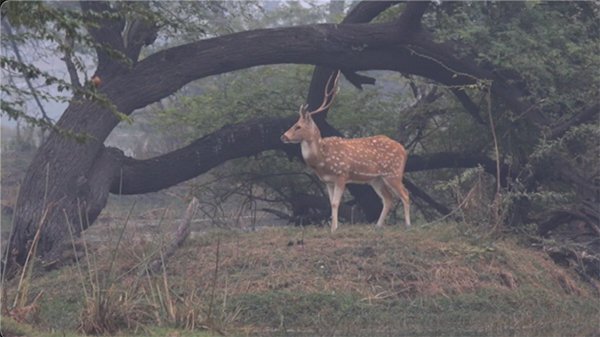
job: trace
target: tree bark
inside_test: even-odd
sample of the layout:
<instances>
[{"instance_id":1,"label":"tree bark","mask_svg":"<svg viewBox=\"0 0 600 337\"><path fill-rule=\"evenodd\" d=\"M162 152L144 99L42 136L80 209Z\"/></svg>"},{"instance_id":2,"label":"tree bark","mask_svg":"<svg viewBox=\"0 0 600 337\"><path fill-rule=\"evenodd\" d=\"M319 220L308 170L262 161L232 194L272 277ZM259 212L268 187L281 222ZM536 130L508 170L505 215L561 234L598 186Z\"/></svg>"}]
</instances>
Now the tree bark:
<instances>
[{"instance_id":1,"label":"tree bark","mask_svg":"<svg viewBox=\"0 0 600 337\"><path fill-rule=\"evenodd\" d=\"M120 165L119 177L112 182L109 192L117 194L139 194L153 192L172 186L195 177L231 159L255 155L267 150L285 150L285 144L281 142L280 137L295 121L295 116L287 118L281 118L257 120L226 126L179 149L160 156L144 160L140 160L123 156Z\"/></svg>"},{"instance_id":2,"label":"tree bark","mask_svg":"<svg viewBox=\"0 0 600 337\"><path fill-rule=\"evenodd\" d=\"M115 175L116 162L112 160L114 151L105 151L103 145L98 139L104 139L103 134L107 134L118 122L115 116L95 103L85 102L82 103L71 103L57 124L59 128L81 133L85 132L90 138L84 143L79 143L70 137L52 132L36 153L26 173L20 190L13 222L14 228L10 243L11 251L16 253L16 262L23 263L28 249L28 244L36 231L42 213L47 209L48 213L37 251L42 255L49 252L68 232L66 226L69 221L77 234L83 228L87 228L105 206L108 188Z\"/></svg>"}]
</instances>

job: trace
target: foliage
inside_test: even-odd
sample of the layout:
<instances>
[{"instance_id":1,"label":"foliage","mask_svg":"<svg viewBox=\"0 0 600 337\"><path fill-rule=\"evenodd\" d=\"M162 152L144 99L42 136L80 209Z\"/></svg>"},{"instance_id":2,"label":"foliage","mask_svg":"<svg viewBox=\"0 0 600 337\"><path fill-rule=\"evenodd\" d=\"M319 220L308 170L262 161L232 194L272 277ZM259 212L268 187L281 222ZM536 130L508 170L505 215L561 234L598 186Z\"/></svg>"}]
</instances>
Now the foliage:
<instances>
[{"instance_id":1,"label":"foliage","mask_svg":"<svg viewBox=\"0 0 600 337\"><path fill-rule=\"evenodd\" d=\"M530 102L545 109L548 116L556 120L572 114L597 96L597 88L600 71L597 66L600 62L600 46L598 39L600 25L596 19L600 11L598 4L590 3L543 2L517 3L482 2L478 3L448 4L451 9L437 12L434 20L437 35L440 39L457 41L465 47L464 54L474 55L480 64L490 64L506 73L509 79L518 80L529 94Z\"/></svg>"},{"instance_id":2,"label":"foliage","mask_svg":"<svg viewBox=\"0 0 600 337\"><path fill-rule=\"evenodd\" d=\"M97 41L87 33L86 28L99 28L102 20L125 20L125 29L137 19L155 22L164 38L150 49L164 48L175 43L243 29L241 20L261 13L254 2L190 2L168 3L155 1L143 4L124 2L110 4L115 12L91 12L83 13L76 3L42 2L11 2L2 7L2 27L5 32L1 41L3 47L0 62L3 77L8 78L1 85L2 100L1 113L11 119L20 119L33 126L73 134L55 127L56 112L48 111L47 105L63 106L78 97L92 98L109 107L111 103L97 93L91 74L97 60L93 49L102 50L115 59L130 65L137 60L130 60L122 53ZM125 116L113 108L115 115L124 120L128 120ZM236 20L225 20L227 16Z\"/></svg>"},{"instance_id":3,"label":"foliage","mask_svg":"<svg viewBox=\"0 0 600 337\"><path fill-rule=\"evenodd\" d=\"M289 115L291 111L295 111L302 101L305 88L300 86L302 78L305 82L311 72L309 67L304 66L295 68L275 67L264 67L239 71L235 73L222 75L201 81L185 90L190 94L178 96L170 107L159 113L159 121L167 127L175 127L186 126L183 136L189 140L208 134L228 124L233 124L252 119L277 116L281 117Z\"/></svg>"},{"instance_id":4,"label":"foliage","mask_svg":"<svg viewBox=\"0 0 600 337\"><path fill-rule=\"evenodd\" d=\"M471 3L447 3L437 7L435 12L425 20L440 41L451 40L462 48L454 51L466 58L471 57L484 67L494 69L510 82L516 84L524 93L531 110L541 110L547 125L560 125L568 121L598 100L600 70L600 44L598 39L600 26L596 20L600 7L595 3L537 2L524 3L475 2ZM562 183L555 179L558 170L554 163L565 159L573 170L590 182L600 176L596 155L600 149L596 123L572 126L565 134L549 137L538 132L531 132L536 128L522 115L515 115L497 99L493 99L492 108L500 144L500 150L505 162L518 170L509 195L515 200L530 199L540 207L533 207L539 210L548 210L554 207L562 207L567 200L572 203L580 202L583 196L577 193L575 185ZM530 179L533 171L544 180L544 188L537 190L519 183Z\"/></svg>"}]
</instances>

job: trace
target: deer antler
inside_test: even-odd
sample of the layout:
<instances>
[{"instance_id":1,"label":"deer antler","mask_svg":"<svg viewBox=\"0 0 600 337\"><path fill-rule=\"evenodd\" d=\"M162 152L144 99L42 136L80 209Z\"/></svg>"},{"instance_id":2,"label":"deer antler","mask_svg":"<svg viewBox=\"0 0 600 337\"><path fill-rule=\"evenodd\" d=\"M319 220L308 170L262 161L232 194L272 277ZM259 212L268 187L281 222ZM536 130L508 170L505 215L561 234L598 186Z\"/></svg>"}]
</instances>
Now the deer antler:
<instances>
[{"instance_id":1,"label":"deer antler","mask_svg":"<svg viewBox=\"0 0 600 337\"><path fill-rule=\"evenodd\" d=\"M303 104L300 106L299 113L301 114L307 111L308 105L309 104Z\"/></svg>"},{"instance_id":2,"label":"deer antler","mask_svg":"<svg viewBox=\"0 0 600 337\"><path fill-rule=\"evenodd\" d=\"M332 73L328 80L324 90L324 95L322 104L315 110L309 112L308 111L309 115L313 115L323 111L329 108L333 102L338 90L338 83L341 71L337 70L333 73ZM304 107L305 110L308 106L306 105L301 106L301 111ZM333 78L333 84L330 90L329 89L332 80Z\"/></svg>"}]
</instances>

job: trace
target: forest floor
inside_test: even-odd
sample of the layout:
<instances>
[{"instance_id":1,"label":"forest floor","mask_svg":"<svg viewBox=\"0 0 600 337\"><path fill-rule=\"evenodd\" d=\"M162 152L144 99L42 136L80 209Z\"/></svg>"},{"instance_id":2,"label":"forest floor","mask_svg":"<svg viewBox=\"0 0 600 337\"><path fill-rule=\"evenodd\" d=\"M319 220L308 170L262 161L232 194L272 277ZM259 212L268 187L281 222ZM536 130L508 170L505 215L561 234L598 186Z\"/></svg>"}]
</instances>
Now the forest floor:
<instances>
[{"instance_id":1,"label":"forest floor","mask_svg":"<svg viewBox=\"0 0 600 337\"><path fill-rule=\"evenodd\" d=\"M457 223L440 223L408 229L392 225L380 231L371 226L344 225L332 236L326 228L276 227L250 232L215 229L190 237L176 253L162 264L162 270L152 275L143 271L149 261L160 256L160 241L166 241L166 235L141 240L135 228L112 231L101 240L78 240L74 245L79 248L77 263L49 272L34 271L32 279L25 278L24 312L2 313L2 336L78 336L84 332L128 336L342 336L597 336L600 332L599 284L594 281L585 281L573 270L561 267L552 262L545 253L510 235L491 237L468 225ZM7 283L3 298L11 305L17 294L17 279Z\"/></svg>"}]
</instances>

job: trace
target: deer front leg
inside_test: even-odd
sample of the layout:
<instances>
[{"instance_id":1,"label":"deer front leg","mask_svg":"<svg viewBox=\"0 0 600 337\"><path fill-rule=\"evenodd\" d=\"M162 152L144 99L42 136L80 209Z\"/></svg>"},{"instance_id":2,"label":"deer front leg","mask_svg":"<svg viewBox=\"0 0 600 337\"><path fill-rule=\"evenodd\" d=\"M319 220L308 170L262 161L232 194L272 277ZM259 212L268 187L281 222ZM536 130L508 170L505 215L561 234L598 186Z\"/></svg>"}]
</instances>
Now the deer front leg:
<instances>
[{"instance_id":1,"label":"deer front leg","mask_svg":"<svg viewBox=\"0 0 600 337\"><path fill-rule=\"evenodd\" d=\"M331 232L333 233L337 229L338 223L338 211L345 187L345 181L341 179L338 179L333 187L333 193L330 198L332 214Z\"/></svg>"}]
</instances>

